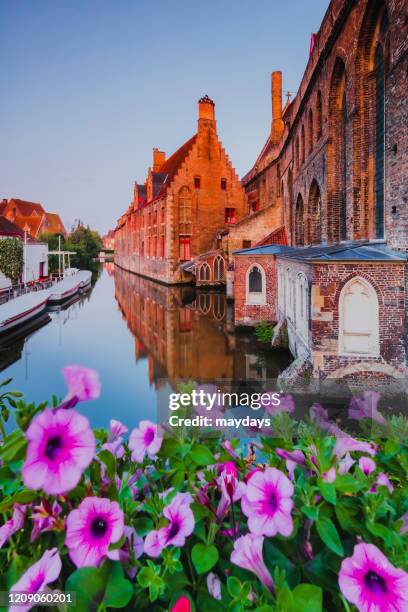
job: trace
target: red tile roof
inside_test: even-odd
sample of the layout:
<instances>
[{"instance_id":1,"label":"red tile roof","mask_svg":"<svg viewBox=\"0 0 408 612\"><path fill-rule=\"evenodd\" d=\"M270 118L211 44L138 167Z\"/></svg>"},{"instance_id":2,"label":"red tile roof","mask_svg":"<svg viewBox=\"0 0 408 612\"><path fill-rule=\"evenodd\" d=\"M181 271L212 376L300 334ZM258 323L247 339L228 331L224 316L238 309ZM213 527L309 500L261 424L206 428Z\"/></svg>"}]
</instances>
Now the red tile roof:
<instances>
[{"instance_id":1,"label":"red tile roof","mask_svg":"<svg viewBox=\"0 0 408 612\"><path fill-rule=\"evenodd\" d=\"M281 226L269 234L254 246L264 246L273 244L277 245L288 246L288 239L286 230L286 226Z\"/></svg>"},{"instance_id":2,"label":"red tile roof","mask_svg":"<svg viewBox=\"0 0 408 612\"><path fill-rule=\"evenodd\" d=\"M46 226L42 229L46 233L58 233L65 234L66 232L65 228L63 224L59 215L55 213L51 213L45 212L46 220Z\"/></svg>"},{"instance_id":3,"label":"red tile roof","mask_svg":"<svg viewBox=\"0 0 408 612\"><path fill-rule=\"evenodd\" d=\"M11 198L8 203L14 203L18 208L20 215L25 216L30 216L34 213L38 214L38 215L42 216L45 212L43 207L40 203L36 203L22 200L15 198Z\"/></svg>"},{"instance_id":4,"label":"red tile roof","mask_svg":"<svg viewBox=\"0 0 408 612\"><path fill-rule=\"evenodd\" d=\"M29 232L29 234L35 238L39 235L39 231L43 221L44 215L39 216L35 215L29 216L17 216L15 220L15 224L19 226L23 230Z\"/></svg>"},{"instance_id":5,"label":"red tile roof","mask_svg":"<svg viewBox=\"0 0 408 612\"><path fill-rule=\"evenodd\" d=\"M0 236L17 237L24 240L24 230L16 224L11 222L6 218L0 215ZM27 238L30 243L37 242L32 236L28 236Z\"/></svg>"}]
</instances>

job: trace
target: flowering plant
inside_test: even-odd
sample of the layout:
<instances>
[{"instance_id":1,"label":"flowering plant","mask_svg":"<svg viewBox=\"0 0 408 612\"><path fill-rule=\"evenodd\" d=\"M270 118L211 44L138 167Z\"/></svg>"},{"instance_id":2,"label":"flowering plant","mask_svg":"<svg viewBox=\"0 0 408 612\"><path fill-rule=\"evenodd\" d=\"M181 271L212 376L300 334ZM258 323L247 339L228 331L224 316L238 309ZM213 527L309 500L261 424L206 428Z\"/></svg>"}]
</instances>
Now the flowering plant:
<instances>
[{"instance_id":1,"label":"flowering plant","mask_svg":"<svg viewBox=\"0 0 408 612\"><path fill-rule=\"evenodd\" d=\"M353 399L348 417L366 425L366 436L353 437L330 420L323 406L312 405L309 418L297 424L288 410L272 415L273 428L247 447L236 439L226 440L222 432L162 428L151 421L142 421L130 430L117 420L110 421L110 430L92 430L87 419L77 411L79 402L97 398L101 388L95 371L72 366L64 372L69 389L62 403L54 399L51 406L28 404L12 393L0 396L0 412L7 402L14 410L16 429L7 435L3 423L0 456L0 590L39 593L60 590L76 593L75 611L111 609L193 611L295 611L348 610L401 612L408 610L408 422L403 416L384 417L377 409L369 414L366 404L376 398L372 395Z\"/></svg>"}]
</instances>

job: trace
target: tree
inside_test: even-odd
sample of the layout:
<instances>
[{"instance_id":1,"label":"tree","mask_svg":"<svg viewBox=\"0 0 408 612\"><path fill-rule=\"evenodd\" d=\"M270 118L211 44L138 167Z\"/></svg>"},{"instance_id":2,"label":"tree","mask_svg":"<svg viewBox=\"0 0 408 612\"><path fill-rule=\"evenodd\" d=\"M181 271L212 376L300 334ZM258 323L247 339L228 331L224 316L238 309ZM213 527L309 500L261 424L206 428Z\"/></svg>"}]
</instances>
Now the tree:
<instances>
[{"instance_id":1,"label":"tree","mask_svg":"<svg viewBox=\"0 0 408 612\"><path fill-rule=\"evenodd\" d=\"M71 265L81 268L90 266L92 259L97 257L102 248L102 239L98 232L90 229L89 226L85 227L79 220L77 224L66 238L61 238L61 250L70 251L76 253L71 256ZM59 242L59 238L58 234L41 235L41 239L47 243L50 250L58 250ZM58 269L58 256L53 256L50 260L50 268L54 270Z\"/></svg>"},{"instance_id":2,"label":"tree","mask_svg":"<svg viewBox=\"0 0 408 612\"><path fill-rule=\"evenodd\" d=\"M0 269L2 273L14 283L17 282L23 270L24 262L23 243L17 238L5 238L0 240Z\"/></svg>"}]
</instances>

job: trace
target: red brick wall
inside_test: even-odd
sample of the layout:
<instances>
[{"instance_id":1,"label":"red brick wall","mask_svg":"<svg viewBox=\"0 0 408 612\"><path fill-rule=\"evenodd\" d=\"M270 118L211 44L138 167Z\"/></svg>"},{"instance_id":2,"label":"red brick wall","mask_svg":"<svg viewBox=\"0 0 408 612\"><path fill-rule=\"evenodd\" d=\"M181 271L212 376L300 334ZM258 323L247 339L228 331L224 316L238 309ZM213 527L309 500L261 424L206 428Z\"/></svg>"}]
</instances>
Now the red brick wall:
<instances>
[{"instance_id":1,"label":"red brick wall","mask_svg":"<svg viewBox=\"0 0 408 612\"><path fill-rule=\"evenodd\" d=\"M277 281L276 260L275 256L259 255L236 255L235 260L234 287L234 304L235 326L253 326L262 321L277 322ZM249 268L255 263L260 265L264 269L266 278L266 305L250 305L246 304L246 275Z\"/></svg>"}]
</instances>

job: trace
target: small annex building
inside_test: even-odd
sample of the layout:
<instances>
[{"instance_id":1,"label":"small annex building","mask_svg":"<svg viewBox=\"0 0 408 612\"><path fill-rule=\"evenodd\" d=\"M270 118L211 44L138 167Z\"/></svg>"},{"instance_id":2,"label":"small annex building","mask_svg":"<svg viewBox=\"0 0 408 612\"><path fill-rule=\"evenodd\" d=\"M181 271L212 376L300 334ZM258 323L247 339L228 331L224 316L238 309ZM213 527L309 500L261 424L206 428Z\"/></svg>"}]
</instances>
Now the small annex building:
<instances>
[{"instance_id":1,"label":"small annex building","mask_svg":"<svg viewBox=\"0 0 408 612\"><path fill-rule=\"evenodd\" d=\"M310 360L315 378L343 378L354 375L402 378L406 371L406 349L405 345L406 327L405 296L407 256L403 253L390 250L382 244L361 241L309 247L288 247L272 245L234 252L235 264L234 295L236 325L255 325L263 320L287 325L290 351L295 358L305 356Z\"/></svg>"}]
</instances>

